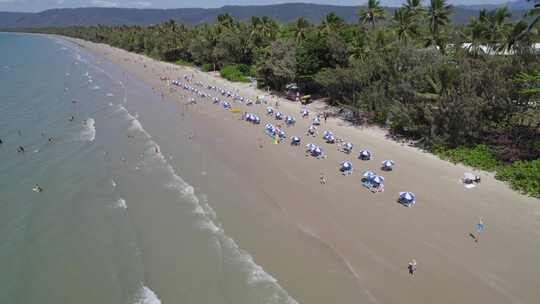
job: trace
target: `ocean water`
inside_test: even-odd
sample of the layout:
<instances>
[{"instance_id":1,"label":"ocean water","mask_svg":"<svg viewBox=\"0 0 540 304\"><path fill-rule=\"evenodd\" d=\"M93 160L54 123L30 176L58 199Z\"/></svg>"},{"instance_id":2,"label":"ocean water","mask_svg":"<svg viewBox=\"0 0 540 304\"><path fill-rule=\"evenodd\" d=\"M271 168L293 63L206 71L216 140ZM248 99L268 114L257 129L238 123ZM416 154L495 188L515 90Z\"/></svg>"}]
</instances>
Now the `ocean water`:
<instances>
[{"instance_id":1,"label":"ocean water","mask_svg":"<svg viewBox=\"0 0 540 304\"><path fill-rule=\"evenodd\" d=\"M296 303L279 283L256 263L248 252L243 251L219 224L219 217L193 187L186 183L184 173L170 163L174 156L189 167L190 152L183 153L181 140L174 143L176 153L167 151L167 145L171 146L171 134L159 131L170 129L175 120L166 108L159 111L150 105L160 103L159 97L149 87L125 74L120 68L93 55L73 44L57 37L0 33L0 182L0 303L30 304L67 303L201 303ZM39 185L44 191L33 191L34 185ZM19 146L24 147L24 153L16 152Z\"/></svg>"}]
</instances>

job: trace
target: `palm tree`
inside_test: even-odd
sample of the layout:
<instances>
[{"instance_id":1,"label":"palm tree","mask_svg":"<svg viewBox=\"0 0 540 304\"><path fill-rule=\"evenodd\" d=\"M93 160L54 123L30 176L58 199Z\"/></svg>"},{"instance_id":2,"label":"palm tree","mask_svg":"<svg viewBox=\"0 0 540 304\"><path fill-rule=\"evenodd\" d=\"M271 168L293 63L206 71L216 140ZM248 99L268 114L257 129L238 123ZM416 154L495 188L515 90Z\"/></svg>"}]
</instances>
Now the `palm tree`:
<instances>
[{"instance_id":1,"label":"palm tree","mask_svg":"<svg viewBox=\"0 0 540 304\"><path fill-rule=\"evenodd\" d=\"M445 0L430 0L430 5L428 10L429 22L429 26L431 34L431 38L430 45L436 44L440 44L440 28L445 26L448 24L450 15L452 12L452 5L448 5Z\"/></svg>"},{"instance_id":2,"label":"palm tree","mask_svg":"<svg viewBox=\"0 0 540 304\"><path fill-rule=\"evenodd\" d=\"M500 51L506 52L521 53L526 52L531 50L532 41L531 40L531 35L529 31L529 27L526 21L521 20L512 26L512 27L506 35L503 41L500 45L498 49Z\"/></svg>"},{"instance_id":3,"label":"palm tree","mask_svg":"<svg viewBox=\"0 0 540 304\"><path fill-rule=\"evenodd\" d=\"M357 14L358 14L361 23L366 24L370 24L373 29L377 21L385 19L385 13L384 9L380 5L380 0L368 0L367 7L364 9L360 9Z\"/></svg>"},{"instance_id":4,"label":"palm tree","mask_svg":"<svg viewBox=\"0 0 540 304\"><path fill-rule=\"evenodd\" d=\"M531 31L540 21L540 2L539 4L537 0L527 0L528 2L533 1L535 1L535 6L525 14L525 17L532 17L536 16L534 20L532 21L528 27L528 31Z\"/></svg>"},{"instance_id":5,"label":"palm tree","mask_svg":"<svg viewBox=\"0 0 540 304\"><path fill-rule=\"evenodd\" d=\"M264 39L273 40L278 32L279 26L276 22L276 21L266 16L262 16L260 26L261 34Z\"/></svg>"},{"instance_id":6,"label":"palm tree","mask_svg":"<svg viewBox=\"0 0 540 304\"><path fill-rule=\"evenodd\" d=\"M496 10L481 14L479 18L481 22L485 23L486 27L486 31L485 34L491 50L498 48L498 47L508 31L510 25L505 21L511 16L507 8L506 7L502 8L497 8Z\"/></svg>"},{"instance_id":7,"label":"palm tree","mask_svg":"<svg viewBox=\"0 0 540 304\"><path fill-rule=\"evenodd\" d=\"M424 14L425 13L425 9L422 5L422 0L407 0L405 4L403 6L408 14L412 15L413 17L417 18Z\"/></svg>"},{"instance_id":8,"label":"palm tree","mask_svg":"<svg viewBox=\"0 0 540 304\"><path fill-rule=\"evenodd\" d=\"M296 40L299 43L303 41L304 41L305 37L307 31L310 26L309 22L303 17L299 17L296 21L295 24L294 29Z\"/></svg>"},{"instance_id":9,"label":"palm tree","mask_svg":"<svg viewBox=\"0 0 540 304\"><path fill-rule=\"evenodd\" d=\"M467 47L468 52L474 56L477 56L484 52L482 46L485 42L485 37L486 27L484 22L480 21L482 16L485 14L485 10L481 10L478 18L472 19L467 27L468 29L468 34L466 38L470 44Z\"/></svg>"},{"instance_id":10,"label":"palm tree","mask_svg":"<svg viewBox=\"0 0 540 304\"><path fill-rule=\"evenodd\" d=\"M394 11L393 23L393 27L397 35L399 40L406 41L412 38L418 34L418 25L412 14L405 8L400 8Z\"/></svg>"},{"instance_id":11,"label":"palm tree","mask_svg":"<svg viewBox=\"0 0 540 304\"><path fill-rule=\"evenodd\" d=\"M344 25L345 21L334 12L330 12L330 13L326 15L321 24L321 30L322 32L327 34L331 32L335 31L341 28Z\"/></svg>"}]
</instances>

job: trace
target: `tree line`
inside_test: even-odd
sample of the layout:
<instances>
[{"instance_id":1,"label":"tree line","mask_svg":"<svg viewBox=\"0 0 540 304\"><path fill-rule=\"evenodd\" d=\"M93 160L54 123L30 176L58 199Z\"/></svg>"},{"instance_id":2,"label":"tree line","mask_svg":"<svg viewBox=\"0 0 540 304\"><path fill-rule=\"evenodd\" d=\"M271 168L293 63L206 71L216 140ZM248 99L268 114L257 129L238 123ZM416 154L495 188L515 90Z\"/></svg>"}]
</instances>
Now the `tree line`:
<instances>
[{"instance_id":1,"label":"tree line","mask_svg":"<svg viewBox=\"0 0 540 304\"><path fill-rule=\"evenodd\" d=\"M525 186L525 191L536 188L536 195L540 196L540 50L532 46L539 41L539 7L534 8L518 22L510 22L510 11L504 7L489 11L483 10L465 26L455 26L449 23L453 8L444 0L431 0L425 7L420 0L408 0L391 15L382 8L378 0L369 0L365 7L358 11L358 24L347 23L334 13L327 14L319 24L311 24L301 16L291 24L281 24L268 17L253 17L247 21L240 21L227 14L218 16L216 23L191 27L171 21L151 26L102 26L38 29L31 30L70 36L107 44L166 61L197 65L206 70L218 70L232 66L242 66L242 72L256 78L260 87L283 91L287 83L296 83L303 92L327 99L328 103L341 107L355 123L372 123L386 126L394 136L414 139L420 145L449 158L489 169L483 163L495 163L499 166L510 166L518 160L534 167L526 169L539 172L526 176L537 184Z\"/></svg>"}]
</instances>

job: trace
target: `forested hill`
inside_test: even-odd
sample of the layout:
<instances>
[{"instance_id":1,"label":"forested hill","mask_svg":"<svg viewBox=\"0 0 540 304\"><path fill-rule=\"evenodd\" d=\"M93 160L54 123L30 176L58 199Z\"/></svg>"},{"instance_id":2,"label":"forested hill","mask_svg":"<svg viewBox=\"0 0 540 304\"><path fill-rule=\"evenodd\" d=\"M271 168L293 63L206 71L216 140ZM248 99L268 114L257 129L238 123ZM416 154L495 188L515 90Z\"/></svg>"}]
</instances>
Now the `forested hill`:
<instances>
[{"instance_id":1,"label":"forested hill","mask_svg":"<svg viewBox=\"0 0 540 304\"><path fill-rule=\"evenodd\" d=\"M267 16L284 23L292 22L298 17L302 16L312 23L317 23L329 13L334 12L348 22L357 22L358 18L356 13L360 7L341 6L300 3L289 3L285 4L258 6L226 6L219 8L204 9L200 8L165 9L100 8L51 9L38 13L14 13L0 12L0 28L12 28L85 26L102 24L103 25L148 25L157 24L172 19L180 23L194 25L207 22L214 22L218 15L227 13L236 18L246 20L254 16ZM454 24L465 24L472 16L477 16L480 6L471 7L457 6L451 18ZM523 16L525 10L514 10L510 7L513 18L518 19ZM384 8L388 13L393 12L394 8Z\"/></svg>"}]
</instances>

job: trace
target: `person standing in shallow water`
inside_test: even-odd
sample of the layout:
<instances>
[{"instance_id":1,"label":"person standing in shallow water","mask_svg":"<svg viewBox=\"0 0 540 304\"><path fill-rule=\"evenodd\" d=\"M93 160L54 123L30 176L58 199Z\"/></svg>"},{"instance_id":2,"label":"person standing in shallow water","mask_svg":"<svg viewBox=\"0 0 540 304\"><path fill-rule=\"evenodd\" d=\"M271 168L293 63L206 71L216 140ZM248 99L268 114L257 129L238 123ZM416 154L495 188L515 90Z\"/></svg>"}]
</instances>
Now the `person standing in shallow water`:
<instances>
[{"instance_id":1,"label":"person standing in shallow water","mask_svg":"<svg viewBox=\"0 0 540 304\"><path fill-rule=\"evenodd\" d=\"M409 273L411 276L415 276L413 275L415 274L417 265L416 260L413 259L410 263L409 261L408 268Z\"/></svg>"}]
</instances>

